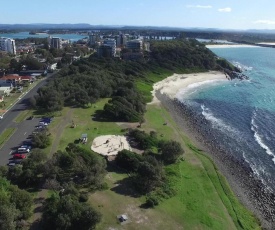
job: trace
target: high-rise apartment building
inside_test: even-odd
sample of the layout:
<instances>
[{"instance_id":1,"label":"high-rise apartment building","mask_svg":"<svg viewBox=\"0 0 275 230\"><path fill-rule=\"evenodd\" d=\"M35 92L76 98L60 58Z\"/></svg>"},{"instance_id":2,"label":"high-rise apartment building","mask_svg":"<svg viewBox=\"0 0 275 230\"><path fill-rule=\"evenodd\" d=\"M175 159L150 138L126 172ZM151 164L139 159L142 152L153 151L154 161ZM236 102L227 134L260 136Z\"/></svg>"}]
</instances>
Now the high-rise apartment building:
<instances>
[{"instance_id":1,"label":"high-rise apartment building","mask_svg":"<svg viewBox=\"0 0 275 230\"><path fill-rule=\"evenodd\" d=\"M135 51L142 51L143 49L143 41L140 39L134 39L136 40L131 40L126 42L126 47L127 49L131 49Z\"/></svg>"},{"instance_id":2,"label":"high-rise apartment building","mask_svg":"<svg viewBox=\"0 0 275 230\"><path fill-rule=\"evenodd\" d=\"M16 55L16 51L15 40L10 38L1 37L0 40L0 49L1 51L5 51L12 54Z\"/></svg>"},{"instance_id":3,"label":"high-rise apartment building","mask_svg":"<svg viewBox=\"0 0 275 230\"><path fill-rule=\"evenodd\" d=\"M106 46L107 46L111 47L112 51L112 56L115 56L116 52L116 40L114 39L106 39L103 41L103 45Z\"/></svg>"},{"instance_id":4,"label":"high-rise apartment building","mask_svg":"<svg viewBox=\"0 0 275 230\"><path fill-rule=\"evenodd\" d=\"M49 37L49 41L50 47L58 49L61 49L62 47L62 40L58 37Z\"/></svg>"}]
</instances>

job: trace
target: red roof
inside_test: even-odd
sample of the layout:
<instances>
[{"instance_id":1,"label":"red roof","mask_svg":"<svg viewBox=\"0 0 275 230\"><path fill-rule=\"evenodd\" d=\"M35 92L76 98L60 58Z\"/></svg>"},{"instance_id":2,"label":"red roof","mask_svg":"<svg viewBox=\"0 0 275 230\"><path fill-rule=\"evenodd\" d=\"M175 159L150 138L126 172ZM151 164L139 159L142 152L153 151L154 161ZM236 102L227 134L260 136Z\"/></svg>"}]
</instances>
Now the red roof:
<instances>
[{"instance_id":1,"label":"red roof","mask_svg":"<svg viewBox=\"0 0 275 230\"><path fill-rule=\"evenodd\" d=\"M21 76L21 80L32 80L32 76Z\"/></svg>"},{"instance_id":2,"label":"red roof","mask_svg":"<svg viewBox=\"0 0 275 230\"><path fill-rule=\"evenodd\" d=\"M5 76L0 79L7 80L20 80L21 78L21 76L7 75L9 76Z\"/></svg>"}]
</instances>

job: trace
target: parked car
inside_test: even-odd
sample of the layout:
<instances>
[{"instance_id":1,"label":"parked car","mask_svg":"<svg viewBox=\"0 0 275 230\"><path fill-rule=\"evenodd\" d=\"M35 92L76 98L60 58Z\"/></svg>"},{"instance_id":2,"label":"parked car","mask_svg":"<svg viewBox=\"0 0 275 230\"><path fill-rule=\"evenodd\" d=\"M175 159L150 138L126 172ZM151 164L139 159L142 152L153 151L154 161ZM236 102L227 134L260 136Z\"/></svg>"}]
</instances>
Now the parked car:
<instances>
[{"instance_id":1,"label":"parked car","mask_svg":"<svg viewBox=\"0 0 275 230\"><path fill-rule=\"evenodd\" d=\"M49 124L45 122L40 121L42 122L39 122L39 125L47 126Z\"/></svg>"},{"instance_id":2,"label":"parked car","mask_svg":"<svg viewBox=\"0 0 275 230\"><path fill-rule=\"evenodd\" d=\"M19 147L21 148L25 148L31 150L32 147L29 145L23 145Z\"/></svg>"},{"instance_id":3,"label":"parked car","mask_svg":"<svg viewBox=\"0 0 275 230\"><path fill-rule=\"evenodd\" d=\"M17 149L17 152L20 153L29 153L30 151L30 149L29 148L21 147Z\"/></svg>"},{"instance_id":4,"label":"parked car","mask_svg":"<svg viewBox=\"0 0 275 230\"><path fill-rule=\"evenodd\" d=\"M16 163L14 162L10 162L9 161L8 166L12 167L16 165Z\"/></svg>"},{"instance_id":5,"label":"parked car","mask_svg":"<svg viewBox=\"0 0 275 230\"><path fill-rule=\"evenodd\" d=\"M26 145L31 147L32 145L32 141L28 140L26 140L22 142L22 145Z\"/></svg>"},{"instance_id":6,"label":"parked car","mask_svg":"<svg viewBox=\"0 0 275 230\"><path fill-rule=\"evenodd\" d=\"M13 158L16 159L24 159L28 156L25 154L21 154L17 153L13 155Z\"/></svg>"}]
</instances>

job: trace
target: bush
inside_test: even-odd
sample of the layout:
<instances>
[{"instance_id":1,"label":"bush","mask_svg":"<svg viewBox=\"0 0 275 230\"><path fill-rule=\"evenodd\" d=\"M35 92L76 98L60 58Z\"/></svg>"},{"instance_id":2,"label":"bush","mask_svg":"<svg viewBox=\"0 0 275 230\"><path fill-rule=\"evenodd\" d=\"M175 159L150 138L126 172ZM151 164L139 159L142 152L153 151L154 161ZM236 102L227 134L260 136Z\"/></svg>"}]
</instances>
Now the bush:
<instances>
[{"instance_id":1,"label":"bush","mask_svg":"<svg viewBox=\"0 0 275 230\"><path fill-rule=\"evenodd\" d=\"M79 202L87 202L89 198L88 194L86 193L81 193L79 197Z\"/></svg>"},{"instance_id":2,"label":"bush","mask_svg":"<svg viewBox=\"0 0 275 230\"><path fill-rule=\"evenodd\" d=\"M149 193L146 197L146 203L145 203L147 207L154 207L158 205L159 205L160 201L161 201L159 197L152 193Z\"/></svg>"},{"instance_id":3,"label":"bush","mask_svg":"<svg viewBox=\"0 0 275 230\"><path fill-rule=\"evenodd\" d=\"M116 157L116 161L117 165L129 171L130 172L136 172L140 164L144 159L143 160L143 156L139 155L128 150L121 150L123 151L119 151L117 156Z\"/></svg>"},{"instance_id":4,"label":"bush","mask_svg":"<svg viewBox=\"0 0 275 230\"><path fill-rule=\"evenodd\" d=\"M165 142L161 142L159 146L160 146L161 158L165 164L171 164L176 162L179 156L183 154L184 152L184 151L181 146L179 142L173 141L163 141Z\"/></svg>"}]
</instances>

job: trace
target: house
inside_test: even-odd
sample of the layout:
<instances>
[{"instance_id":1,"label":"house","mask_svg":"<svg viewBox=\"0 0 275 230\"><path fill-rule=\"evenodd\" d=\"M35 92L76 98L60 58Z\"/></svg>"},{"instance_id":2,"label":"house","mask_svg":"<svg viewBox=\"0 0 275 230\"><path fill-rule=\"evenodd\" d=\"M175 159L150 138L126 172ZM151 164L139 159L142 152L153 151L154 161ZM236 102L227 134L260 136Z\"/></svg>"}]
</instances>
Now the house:
<instances>
[{"instance_id":1,"label":"house","mask_svg":"<svg viewBox=\"0 0 275 230\"><path fill-rule=\"evenodd\" d=\"M31 82L35 81L35 76L21 76L21 79L23 83L33 83Z\"/></svg>"},{"instance_id":2,"label":"house","mask_svg":"<svg viewBox=\"0 0 275 230\"><path fill-rule=\"evenodd\" d=\"M7 84L6 80L2 80L2 78L0 78L0 87L9 87L13 88L14 87L13 84L8 82Z\"/></svg>"},{"instance_id":3,"label":"house","mask_svg":"<svg viewBox=\"0 0 275 230\"><path fill-rule=\"evenodd\" d=\"M21 83L21 76L16 75L18 74L14 74L12 75L8 75L1 78L1 80L5 80L7 82L5 83L10 83L14 85L14 86Z\"/></svg>"},{"instance_id":4,"label":"house","mask_svg":"<svg viewBox=\"0 0 275 230\"><path fill-rule=\"evenodd\" d=\"M47 70L23 70L25 71L20 71L20 75L23 76L32 76L34 74L38 76L38 75L45 76L47 75Z\"/></svg>"},{"instance_id":5,"label":"house","mask_svg":"<svg viewBox=\"0 0 275 230\"><path fill-rule=\"evenodd\" d=\"M8 96L10 93L12 89L11 87L0 87L0 95L3 96Z\"/></svg>"}]
</instances>

